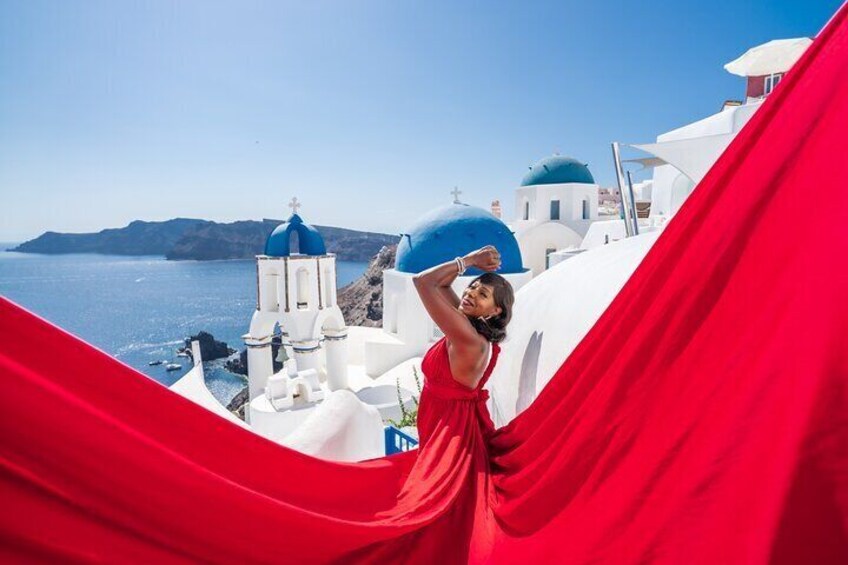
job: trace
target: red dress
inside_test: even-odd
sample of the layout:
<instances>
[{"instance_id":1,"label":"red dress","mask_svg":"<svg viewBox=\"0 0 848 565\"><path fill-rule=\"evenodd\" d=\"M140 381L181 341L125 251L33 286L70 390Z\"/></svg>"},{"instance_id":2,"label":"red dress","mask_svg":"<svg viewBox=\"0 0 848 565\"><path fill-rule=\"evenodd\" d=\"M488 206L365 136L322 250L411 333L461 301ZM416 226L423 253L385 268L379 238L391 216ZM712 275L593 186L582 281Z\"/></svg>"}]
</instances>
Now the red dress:
<instances>
[{"instance_id":1,"label":"red dress","mask_svg":"<svg viewBox=\"0 0 848 565\"><path fill-rule=\"evenodd\" d=\"M455 380L450 369L447 338L442 338L427 351L422 362L425 383L420 397L417 424L420 442L418 460L407 484L411 486L413 504L421 508L423 499L421 485L439 483L447 492L445 498L454 501L451 508L430 525L429 529L442 531L440 536L429 535L415 543L417 551L415 562L425 562L431 558L443 563L475 563L488 561L496 531L494 516L494 489L491 481L487 441L494 429L486 404L489 394L484 388L498 359L500 347L493 343L491 357L477 386L471 389ZM448 544L431 545L432 539L451 540Z\"/></svg>"},{"instance_id":2,"label":"red dress","mask_svg":"<svg viewBox=\"0 0 848 565\"><path fill-rule=\"evenodd\" d=\"M490 360L476 388L471 389L455 380L451 372L449 360L447 339L443 337L428 350L423 359L422 365L425 381L420 400L417 424L421 447L427 444L434 433L460 434L475 442L483 440L495 430L486 405L489 396L488 391L483 389L496 363L500 349L498 344L492 344L492 352Z\"/></svg>"},{"instance_id":3,"label":"red dress","mask_svg":"<svg viewBox=\"0 0 848 565\"><path fill-rule=\"evenodd\" d=\"M493 343L491 358L478 385L471 389L457 382L451 374L446 338L442 338L427 351L421 363L425 381L419 402L417 424L420 442L418 450L394 456L389 460L400 461L407 457L416 457L400 487L395 504L375 516L381 524L402 526L411 521L419 522L419 527L402 536L367 547L362 551L344 556L343 563L437 563L441 565L489 562L497 528L493 513L494 489L490 474L487 441L494 429L486 405L489 394L483 389L496 363L501 348Z\"/></svg>"}]
</instances>

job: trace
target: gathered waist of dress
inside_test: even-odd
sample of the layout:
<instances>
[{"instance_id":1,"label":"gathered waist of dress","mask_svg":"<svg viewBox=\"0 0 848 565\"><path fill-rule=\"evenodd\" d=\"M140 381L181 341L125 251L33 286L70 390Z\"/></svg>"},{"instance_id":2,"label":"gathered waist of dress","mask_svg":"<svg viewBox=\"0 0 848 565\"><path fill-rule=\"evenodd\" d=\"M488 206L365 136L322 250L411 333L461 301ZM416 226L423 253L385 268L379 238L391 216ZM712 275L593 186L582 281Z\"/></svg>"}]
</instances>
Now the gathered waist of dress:
<instances>
[{"instance_id":1,"label":"gathered waist of dress","mask_svg":"<svg viewBox=\"0 0 848 565\"><path fill-rule=\"evenodd\" d=\"M425 381L422 393L426 391L428 395L444 400L479 402L484 402L488 400L489 394L486 389L469 389L458 382L452 385Z\"/></svg>"}]
</instances>

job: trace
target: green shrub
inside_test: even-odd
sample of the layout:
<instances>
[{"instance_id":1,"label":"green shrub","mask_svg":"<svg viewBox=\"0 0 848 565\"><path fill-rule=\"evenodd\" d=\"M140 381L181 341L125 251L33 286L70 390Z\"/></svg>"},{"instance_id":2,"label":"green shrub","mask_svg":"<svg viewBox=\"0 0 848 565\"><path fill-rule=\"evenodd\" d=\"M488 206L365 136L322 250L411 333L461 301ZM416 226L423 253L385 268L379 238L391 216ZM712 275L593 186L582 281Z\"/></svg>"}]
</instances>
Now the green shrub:
<instances>
[{"instance_id":1,"label":"green shrub","mask_svg":"<svg viewBox=\"0 0 848 565\"><path fill-rule=\"evenodd\" d=\"M399 421L388 419L389 423L397 428L412 427L416 426L417 422L418 405L419 405L418 399L414 395L412 398L415 408L411 410L407 409L403 401L399 379L396 379L396 386L398 401L401 412L401 420ZM422 387L417 368L413 366L413 374L418 392L420 397Z\"/></svg>"}]
</instances>

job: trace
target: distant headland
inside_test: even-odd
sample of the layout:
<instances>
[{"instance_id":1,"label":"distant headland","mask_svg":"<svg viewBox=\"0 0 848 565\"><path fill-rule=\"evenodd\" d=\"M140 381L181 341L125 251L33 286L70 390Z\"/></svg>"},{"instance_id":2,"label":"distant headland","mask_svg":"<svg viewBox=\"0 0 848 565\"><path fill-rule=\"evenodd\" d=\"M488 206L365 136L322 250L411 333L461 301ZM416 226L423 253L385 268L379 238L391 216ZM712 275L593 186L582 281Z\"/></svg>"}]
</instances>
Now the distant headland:
<instances>
[{"instance_id":1,"label":"distant headland","mask_svg":"<svg viewBox=\"0 0 848 565\"><path fill-rule=\"evenodd\" d=\"M119 255L162 255L171 260L212 260L249 259L263 252L266 239L283 220L264 219L260 221L251 220L223 223L197 219L177 218L160 222L134 221L122 228L106 229L96 233L70 234L49 231L8 251L45 254L93 253ZM325 242L328 252L336 254L339 260L367 262L385 246L396 244L400 236L315 225Z\"/></svg>"}]
</instances>

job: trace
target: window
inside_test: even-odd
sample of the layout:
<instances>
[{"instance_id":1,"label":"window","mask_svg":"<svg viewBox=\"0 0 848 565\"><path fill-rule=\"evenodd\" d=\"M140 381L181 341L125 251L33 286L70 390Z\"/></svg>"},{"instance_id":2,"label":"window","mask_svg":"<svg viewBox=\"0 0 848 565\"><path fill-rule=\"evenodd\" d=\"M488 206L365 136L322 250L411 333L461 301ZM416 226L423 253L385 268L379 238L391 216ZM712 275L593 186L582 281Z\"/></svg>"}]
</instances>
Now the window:
<instances>
[{"instance_id":1,"label":"window","mask_svg":"<svg viewBox=\"0 0 848 565\"><path fill-rule=\"evenodd\" d=\"M289 237L289 254L292 255L298 253L300 248L299 241L299 233L295 230L291 230Z\"/></svg>"},{"instance_id":2,"label":"window","mask_svg":"<svg viewBox=\"0 0 848 565\"><path fill-rule=\"evenodd\" d=\"M523 219L525 220L529 220L529 201L525 201L524 206Z\"/></svg>"},{"instance_id":3,"label":"window","mask_svg":"<svg viewBox=\"0 0 848 565\"><path fill-rule=\"evenodd\" d=\"M560 220L560 200L552 200L550 204L550 220Z\"/></svg>"},{"instance_id":4,"label":"window","mask_svg":"<svg viewBox=\"0 0 848 565\"><path fill-rule=\"evenodd\" d=\"M585 198L582 203L582 219L586 220L590 219L590 210L589 201Z\"/></svg>"},{"instance_id":5,"label":"window","mask_svg":"<svg viewBox=\"0 0 848 565\"><path fill-rule=\"evenodd\" d=\"M301 310L308 309L309 305L309 274L306 268L301 267L296 274L296 299L297 309Z\"/></svg>"},{"instance_id":6,"label":"window","mask_svg":"<svg viewBox=\"0 0 848 565\"><path fill-rule=\"evenodd\" d=\"M332 283L333 279L331 270L329 266L324 268L324 278L323 278L325 294L324 302L326 307L330 307L334 306L333 299L333 285Z\"/></svg>"},{"instance_id":7,"label":"window","mask_svg":"<svg viewBox=\"0 0 848 565\"><path fill-rule=\"evenodd\" d=\"M767 95L771 93L780 81L782 79L783 73L778 73L769 75L765 78L764 95Z\"/></svg>"},{"instance_id":8,"label":"window","mask_svg":"<svg viewBox=\"0 0 848 565\"><path fill-rule=\"evenodd\" d=\"M260 295L262 302L260 305L261 309L268 310L281 310L278 284L279 276L275 273L268 273L263 276L262 284L260 290Z\"/></svg>"}]
</instances>

